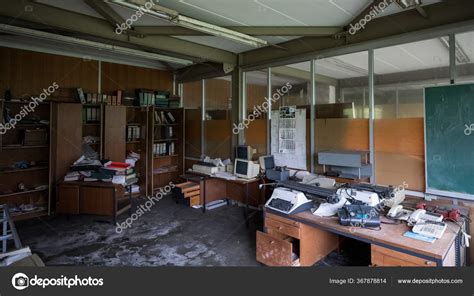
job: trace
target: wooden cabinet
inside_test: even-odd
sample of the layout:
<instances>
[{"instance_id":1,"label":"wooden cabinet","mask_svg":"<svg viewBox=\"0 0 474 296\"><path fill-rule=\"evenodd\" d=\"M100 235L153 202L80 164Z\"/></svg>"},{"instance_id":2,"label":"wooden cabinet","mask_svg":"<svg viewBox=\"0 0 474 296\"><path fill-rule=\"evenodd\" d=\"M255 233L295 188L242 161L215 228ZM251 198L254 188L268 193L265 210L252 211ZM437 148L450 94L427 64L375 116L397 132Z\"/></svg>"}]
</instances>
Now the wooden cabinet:
<instances>
[{"instance_id":1,"label":"wooden cabinet","mask_svg":"<svg viewBox=\"0 0 474 296\"><path fill-rule=\"evenodd\" d=\"M104 158L112 161L116 161L121 162L125 161L126 139L126 106L118 106L106 105L105 108L104 133Z\"/></svg>"},{"instance_id":2,"label":"wooden cabinet","mask_svg":"<svg viewBox=\"0 0 474 296\"><path fill-rule=\"evenodd\" d=\"M62 214L89 214L96 215L111 216L115 222L116 217L127 211L131 211L131 197L129 194L125 195L125 191L123 186L110 183L92 182L62 182L58 185L57 196L57 213Z\"/></svg>"},{"instance_id":3,"label":"wooden cabinet","mask_svg":"<svg viewBox=\"0 0 474 296\"><path fill-rule=\"evenodd\" d=\"M72 186L64 185L58 187L58 198L56 206L57 213L72 214L79 214L80 200L79 186Z\"/></svg>"},{"instance_id":4,"label":"wooden cabinet","mask_svg":"<svg viewBox=\"0 0 474 296\"><path fill-rule=\"evenodd\" d=\"M434 261L410 255L396 251L376 245L371 245L371 254L372 266L377 267L410 267L408 266L417 267L436 267L437 263ZM449 250L447 255L443 261L443 266L455 266L455 248L454 244Z\"/></svg>"},{"instance_id":5,"label":"wooden cabinet","mask_svg":"<svg viewBox=\"0 0 474 296\"><path fill-rule=\"evenodd\" d=\"M265 225L266 233L257 231L257 261L269 266L311 266L326 256L331 252L338 247L339 240L337 235L300 223L296 221L272 214L266 212L265 217Z\"/></svg>"}]
</instances>

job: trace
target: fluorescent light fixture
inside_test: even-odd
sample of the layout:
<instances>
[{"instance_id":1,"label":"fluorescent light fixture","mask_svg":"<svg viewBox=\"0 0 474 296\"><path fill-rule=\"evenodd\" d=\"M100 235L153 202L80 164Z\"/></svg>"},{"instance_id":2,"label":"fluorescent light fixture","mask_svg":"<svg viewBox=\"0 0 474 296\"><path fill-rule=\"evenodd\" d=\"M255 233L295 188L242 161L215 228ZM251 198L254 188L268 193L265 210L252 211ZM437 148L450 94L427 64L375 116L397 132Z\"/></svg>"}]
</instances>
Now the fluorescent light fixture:
<instances>
[{"instance_id":1,"label":"fluorescent light fixture","mask_svg":"<svg viewBox=\"0 0 474 296\"><path fill-rule=\"evenodd\" d=\"M108 50L116 53L120 53L132 56L178 64L187 66L193 64L193 61L163 55L155 53L150 53L138 50L118 46L110 45L92 41L45 32L14 26L4 24L0 24L0 32L3 32L11 34L18 35L47 40L57 41L73 45L80 45L102 50Z\"/></svg>"},{"instance_id":2,"label":"fluorescent light fixture","mask_svg":"<svg viewBox=\"0 0 474 296\"><path fill-rule=\"evenodd\" d=\"M423 5L422 0L395 0L398 5L403 9L412 8L416 6Z\"/></svg>"},{"instance_id":3,"label":"fluorescent light fixture","mask_svg":"<svg viewBox=\"0 0 474 296\"><path fill-rule=\"evenodd\" d=\"M133 0L129 1L121 0L108 0L109 3L115 4L120 6L138 11L142 11L151 16L154 16L166 20L179 26L219 37L225 38L237 42L243 43L255 47L260 47L268 45L268 42L262 39L258 38L232 30L201 21L199 20L182 15L175 11L155 4L152 9L147 10L145 7L146 0Z\"/></svg>"}]
</instances>

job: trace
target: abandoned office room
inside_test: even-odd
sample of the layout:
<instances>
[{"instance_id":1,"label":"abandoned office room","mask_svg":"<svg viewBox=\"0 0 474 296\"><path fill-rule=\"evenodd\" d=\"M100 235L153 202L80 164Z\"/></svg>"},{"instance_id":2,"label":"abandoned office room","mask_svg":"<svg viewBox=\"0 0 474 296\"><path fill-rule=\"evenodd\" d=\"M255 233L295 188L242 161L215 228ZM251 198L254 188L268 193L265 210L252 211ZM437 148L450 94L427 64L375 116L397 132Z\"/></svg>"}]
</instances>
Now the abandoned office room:
<instances>
[{"instance_id":1,"label":"abandoned office room","mask_svg":"<svg viewBox=\"0 0 474 296\"><path fill-rule=\"evenodd\" d=\"M471 237L474 198L474 2L469 0L307 0L285 1L261 0L159 0L56 0L14 1L0 0L0 158L1 266L323 266L424 266L429 267L470 266L474 259Z\"/></svg>"}]
</instances>

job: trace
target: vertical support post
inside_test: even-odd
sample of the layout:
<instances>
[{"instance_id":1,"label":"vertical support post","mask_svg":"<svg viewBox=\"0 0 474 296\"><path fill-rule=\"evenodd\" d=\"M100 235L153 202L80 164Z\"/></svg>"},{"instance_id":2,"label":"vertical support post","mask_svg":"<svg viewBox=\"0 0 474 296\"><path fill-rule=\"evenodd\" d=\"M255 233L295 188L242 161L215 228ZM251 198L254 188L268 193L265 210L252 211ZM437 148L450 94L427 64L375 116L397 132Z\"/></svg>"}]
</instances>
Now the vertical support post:
<instances>
[{"instance_id":1,"label":"vertical support post","mask_svg":"<svg viewBox=\"0 0 474 296\"><path fill-rule=\"evenodd\" d=\"M173 90L173 95L176 95L177 91L176 75L177 74L173 73L173 83L172 90L173 88L172 92Z\"/></svg>"},{"instance_id":2,"label":"vertical support post","mask_svg":"<svg viewBox=\"0 0 474 296\"><path fill-rule=\"evenodd\" d=\"M206 106L205 93L206 95L205 88L205 81L203 78L201 81L201 131L201 157L203 158L205 155L206 150L205 135L205 130L206 110Z\"/></svg>"},{"instance_id":3,"label":"vertical support post","mask_svg":"<svg viewBox=\"0 0 474 296\"><path fill-rule=\"evenodd\" d=\"M180 102L179 106L182 107L184 107L184 102L183 97L184 91L184 87L182 83L179 83L178 86L178 94L180 98Z\"/></svg>"},{"instance_id":4,"label":"vertical support post","mask_svg":"<svg viewBox=\"0 0 474 296\"><path fill-rule=\"evenodd\" d=\"M239 122L243 122L247 115L247 97L246 86L247 88L246 81L246 73L244 72L239 68L239 81L240 83L239 87L241 91L240 90L239 101ZM246 132L245 130L241 130L238 136L238 143L241 145L245 143L245 136Z\"/></svg>"},{"instance_id":5,"label":"vertical support post","mask_svg":"<svg viewBox=\"0 0 474 296\"><path fill-rule=\"evenodd\" d=\"M265 154L270 155L271 153L271 123L272 103L271 99L272 95L272 69L269 67L267 70L267 96L269 105L267 115L267 127L266 131L267 153Z\"/></svg>"},{"instance_id":6,"label":"vertical support post","mask_svg":"<svg viewBox=\"0 0 474 296\"><path fill-rule=\"evenodd\" d=\"M396 112L395 117L398 118L399 118L399 89L397 86L396 91L396 95L395 110L395 114Z\"/></svg>"},{"instance_id":7,"label":"vertical support post","mask_svg":"<svg viewBox=\"0 0 474 296\"><path fill-rule=\"evenodd\" d=\"M449 66L450 72L450 84L455 84L457 76L456 65L456 43L455 34L450 34L449 37L449 52L450 68Z\"/></svg>"},{"instance_id":8,"label":"vertical support post","mask_svg":"<svg viewBox=\"0 0 474 296\"><path fill-rule=\"evenodd\" d=\"M102 72L102 64L100 60L98 62L98 92L99 94L102 93L102 78L101 80Z\"/></svg>"},{"instance_id":9,"label":"vertical support post","mask_svg":"<svg viewBox=\"0 0 474 296\"><path fill-rule=\"evenodd\" d=\"M310 110L310 154L311 160L310 165L311 163L310 171L315 174L316 168L316 147L315 149L316 141L316 131L315 133L316 123L316 75L315 71L316 67L316 60L311 60L310 70L311 72L310 76L311 78L311 87Z\"/></svg>"},{"instance_id":10,"label":"vertical support post","mask_svg":"<svg viewBox=\"0 0 474 296\"><path fill-rule=\"evenodd\" d=\"M369 138L370 158L370 162L372 167L371 174L370 183L376 183L375 170L375 160L374 137L374 113L375 109L374 84L374 50L370 49L368 53L368 60L369 58L368 65L369 75L368 79L369 103Z\"/></svg>"}]
</instances>

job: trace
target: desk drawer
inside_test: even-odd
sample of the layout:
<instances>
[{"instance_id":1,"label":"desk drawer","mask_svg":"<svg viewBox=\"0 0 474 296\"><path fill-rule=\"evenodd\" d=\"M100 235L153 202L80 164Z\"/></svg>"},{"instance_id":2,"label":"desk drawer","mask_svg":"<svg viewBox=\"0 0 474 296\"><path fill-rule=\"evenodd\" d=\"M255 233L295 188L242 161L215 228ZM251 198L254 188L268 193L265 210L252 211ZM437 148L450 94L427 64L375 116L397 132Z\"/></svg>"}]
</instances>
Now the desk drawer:
<instances>
[{"instance_id":1,"label":"desk drawer","mask_svg":"<svg viewBox=\"0 0 474 296\"><path fill-rule=\"evenodd\" d=\"M265 227L276 231L294 238L300 239L301 238L300 227L291 225L277 220L275 220L269 217L268 216L265 220Z\"/></svg>"},{"instance_id":2,"label":"desk drawer","mask_svg":"<svg viewBox=\"0 0 474 296\"><path fill-rule=\"evenodd\" d=\"M386 248L375 245L371 245L371 252L372 266L392 266L390 267L399 266L406 266L429 267L435 267L437 263L425 259L410 255L406 254Z\"/></svg>"},{"instance_id":3,"label":"desk drawer","mask_svg":"<svg viewBox=\"0 0 474 296\"><path fill-rule=\"evenodd\" d=\"M301 226L300 222L295 221L290 219L288 219L284 217L268 213L265 213L265 218L269 218L286 224L297 227L299 227Z\"/></svg>"},{"instance_id":4,"label":"desk drawer","mask_svg":"<svg viewBox=\"0 0 474 296\"><path fill-rule=\"evenodd\" d=\"M274 237L269 234L258 231L257 230L256 237L257 250L256 255L256 260L268 266L299 266L299 259L293 260L293 247L292 243L286 240L281 239Z\"/></svg>"}]
</instances>

